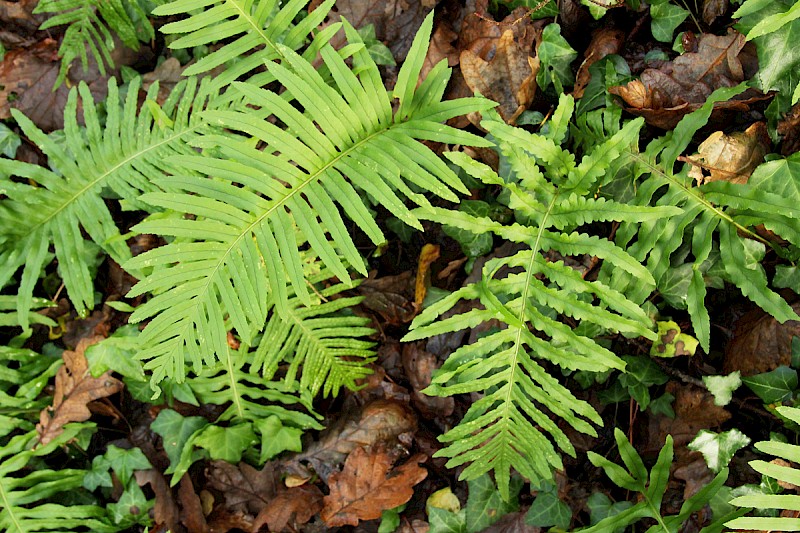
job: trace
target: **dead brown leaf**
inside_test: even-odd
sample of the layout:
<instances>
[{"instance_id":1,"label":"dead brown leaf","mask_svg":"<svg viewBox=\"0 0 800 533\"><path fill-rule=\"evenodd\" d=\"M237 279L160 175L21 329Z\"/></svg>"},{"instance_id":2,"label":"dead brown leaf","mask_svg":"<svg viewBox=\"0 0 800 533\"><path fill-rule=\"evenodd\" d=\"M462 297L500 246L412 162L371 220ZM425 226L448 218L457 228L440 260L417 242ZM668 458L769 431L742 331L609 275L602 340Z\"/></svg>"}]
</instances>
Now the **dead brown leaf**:
<instances>
[{"instance_id":1,"label":"dead brown leaf","mask_svg":"<svg viewBox=\"0 0 800 533\"><path fill-rule=\"evenodd\" d=\"M2 0L0 3L0 20L4 29L16 27L29 32L33 32L37 30L39 25L44 21L45 16L41 15L33 15L33 11L38 4L38 0L26 0L12 1Z\"/></svg>"},{"instance_id":2,"label":"dead brown leaf","mask_svg":"<svg viewBox=\"0 0 800 533\"><path fill-rule=\"evenodd\" d=\"M398 446L401 435L416 432L417 424L415 415L404 403L388 400L376 400L363 407L361 411L339 419L325 431L320 440L311 444L306 451L295 457L294 461L308 460L323 479L327 479L335 468L356 448L375 446L381 443L390 446Z\"/></svg>"},{"instance_id":3,"label":"dead brown leaf","mask_svg":"<svg viewBox=\"0 0 800 533\"><path fill-rule=\"evenodd\" d=\"M392 471L392 458L384 449L378 448L368 451L360 446L349 455L342 472L331 475L329 480L330 494L324 497L324 507L321 514L323 520L330 528L346 525L358 525L359 521L379 518L383 510L394 508L407 502L413 496L413 487L427 476L427 471L417 464L426 460L426 456L419 454L412 457L408 462Z\"/></svg>"},{"instance_id":4,"label":"dead brown leaf","mask_svg":"<svg viewBox=\"0 0 800 533\"><path fill-rule=\"evenodd\" d=\"M180 524L179 519L180 513L169 486L162 473L156 469L136 470L134 474L137 483L140 487L146 484L150 484L155 494L154 516L153 517L156 523L156 528L165 527L172 533L183 533L187 530Z\"/></svg>"},{"instance_id":5,"label":"dead brown leaf","mask_svg":"<svg viewBox=\"0 0 800 533\"><path fill-rule=\"evenodd\" d=\"M752 43L746 43L744 36L732 29L724 36L701 34L697 39L697 51L683 54L670 62L666 62L657 69L650 68L643 71L639 80L635 80L624 86L611 87L608 91L621 97L625 101L627 111L644 117L649 124L664 129L672 129L683 116L699 108L716 88L733 86L752 77L758 68ZM749 104L768 97L751 88L730 101L715 103L715 112L730 111L742 112L749 109Z\"/></svg>"},{"instance_id":6,"label":"dead brown leaf","mask_svg":"<svg viewBox=\"0 0 800 533\"><path fill-rule=\"evenodd\" d=\"M782 137L781 150L781 155L788 156L800 150L800 103L794 105L788 113L777 123L777 132Z\"/></svg>"},{"instance_id":7,"label":"dead brown leaf","mask_svg":"<svg viewBox=\"0 0 800 533\"><path fill-rule=\"evenodd\" d=\"M539 533L543 530L539 527L528 525L525 520L526 512L520 511L504 515L499 520L488 527L482 530L482 533Z\"/></svg>"},{"instance_id":8,"label":"dead brown leaf","mask_svg":"<svg viewBox=\"0 0 800 533\"><path fill-rule=\"evenodd\" d=\"M467 84L472 91L499 103L497 110L505 121L512 124L533 100L536 90L536 78L539 68L539 60L530 56L528 51L515 42L513 30L506 30L497 42L494 56L488 61L470 50L464 50L460 56L461 71Z\"/></svg>"},{"instance_id":9,"label":"dead brown leaf","mask_svg":"<svg viewBox=\"0 0 800 533\"><path fill-rule=\"evenodd\" d=\"M782 324L758 308L741 317L735 324L734 337L728 344L725 353L723 369L726 374L737 370L741 372L742 376L748 376L760 373L768 372L782 365L789 365L791 361L791 345L793 336L800 336L800 321L788 321ZM800 312L800 302L792 304L792 309L796 312Z\"/></svg>"},{"instance_id":10,"label":"dead brown leaf","mask_svg":"<svg viewBox=\"0 0 800 533\"><path fill-rule=\"evenodd\" d=\"M361 305L379 314L385 322L391 325L400 325L410 322L416 314L414 304L415 282L414 277L409 270L398 275L379 278L370 278L359 284L358 291L364 298Z\"/></svg>"},{"instance_id":11,"label":"dead brown leaf","mask_svg":"<svg viewBox=\"0 0 800 533\"><path fill-rule=\"evenodd\" d=\"M102 336L95 337L81 339L74 351L66 350L61 354L65 364L58 371L55 378L55 391L52 405L42 410L40 414L40 422L36 426L40 442L43 446L62 433L65 423L89 420L91 414L88 403L112 395L123 389L123 383L112 377L109 371L94 379L89 372L88 365L84 352L86 348L102 340Z\"/></svg>"},{"instance_id":12,"label":"dead brown leaf","mask_svg":"<svg viewBox=\"0 0 800 533\"><path fill-rule=\"evenodd\" d=\"M209 528L205 516L201 499L196 492L191 479L188 474L184 474L180 482L178 492L178 497L182 508L181 521L186 527L190 533L209 533Z\"/></svg>"},{"instance_id":13,"label":"dead brown leaf","mask_svg":"<svg viewBox=\"0 0 800 533\"><path fill-rule=\"evenodd\" d=\"M580 67L576 76L576 80L573 95L576 99L581 98L591 78L589 70L590 66L601 59L611 54L616 54L621 50L625 40L625 32L611 28L601 28L593 32L592 39L584 53L584 60Z\"/></svg>"},{"instance_id":14,"label":"dead brown leaf","mask_svg":"<svg viewBox=\"0 0 800 533\"><path fill-rule=\"evenodd\" d=\"M673 409L676 415L673 420L663 415L650 417L650 423L647 432L647 442L646 449L648 453L657 453L664 444L665 439L668 434L672 435L676 449L676 454L694 438L700 429L707 429L716 428L729 419L732 415L725 409L714 404L714 398L706 389L686 384L669 381L665 390L674 396Z\"/></svg>"},{"instance_id":15,"label":"dead brown leaf","mask_svg":"<svg viewBox=\"0 0 800 533\"><path fill-rule=\"evenodd\" d=\"M719 17L723 15L727 12L729 5L729 0L703 0L702 16L703 20L706 24L710 25Z\"/></svg>"},{"instance_id":16,"label":"dead brown leaf","mask_svg":"<svg viewBox=\"0 0 800 533\"><path fill-rule=\"evenodd\" d=\"M771 142L767 132L766 123L758 122L753 124L743 132L734 132L728 135L720 131L714 132L698 146L698 153L690 157L679 157L680 160L688 162L692 167L688 174L697 181L698 185L709 182L721 180L739 184L747 183L750 176L757 166L761 164L770 148Z\"/></svg>"},{"instance_id":17,"label":"dead brown leaf","mask_svg":"<svg viewBox=\"0 0 800 533\"><path fill-rule=\"evenodd\" d=\"M283 491L276 495L258 515L253 523L251 531L254 533L260 530L264 525L268 525L268 531L277 533L287 529L291 531L297 531L299 527L308 522L313 516L321 511L323 507L323 495L319 488L315 486L303 485Z\"/></svg>"},{"instance_id":18,"label":"dead brown leaf","mask_svg":"<svg viewBox=\"0 0 800 533\"><path fill-rule=\"evenodd\" d=\"M420 343L407 343L403 345L402 360L405 373L413 389L412 401L415 407L420 411L424 418L430 419L447 417L453 413L455 405L454 397L436 397L425 395L421 391L430 385L433 373L440 365L436 356L420 348Z\"/></svg>"},{"instance_id":19,"label":"dead brown leaf","mask_svg":"<svg viewBox=\"0 0 800 533\"><path fill-rule=\"evenodd\" d=\"M206 475L209 486L223 493L226 503L226 508L232 511L256 515L264 509L275 495L280 482L279 476L272 463L267 463L261 471L243 462L238 465L233 465L224 461L213 461L207 470Z\"/></svg>"},{"instance_id":20,"label":"dead brown leaf","mask_svg":"<svg viewBox=\"0 0 800 533\"><path fill-rule=\"evenodd\" d=\"M457 65L459 61L459 51L453 46L453 42L458 38L458 34L455 32L447 21L441 21L433 32L430 45L427 52L420 74L420 79L424 79L433 67L445 59L450 67Z\"/></svg>"},{"instance_id":21,"label":"dead brown leaf","mask_svg":"<svg viewBox=\"0 0 800 533\"><path fill-rule=\"evenodd\" d=\"M533 50L533 44L540 32L532 23L526 8L520 7L515 9L501 21L495 21L489 12L488 0L476 0L473 12L465 17L459 35L456 47L460 51L468 50L485 60L490 60L494 55L498 41L503 34L509 30L513 32L514 40L525 53Z\"/></svg>"}]
</instances>

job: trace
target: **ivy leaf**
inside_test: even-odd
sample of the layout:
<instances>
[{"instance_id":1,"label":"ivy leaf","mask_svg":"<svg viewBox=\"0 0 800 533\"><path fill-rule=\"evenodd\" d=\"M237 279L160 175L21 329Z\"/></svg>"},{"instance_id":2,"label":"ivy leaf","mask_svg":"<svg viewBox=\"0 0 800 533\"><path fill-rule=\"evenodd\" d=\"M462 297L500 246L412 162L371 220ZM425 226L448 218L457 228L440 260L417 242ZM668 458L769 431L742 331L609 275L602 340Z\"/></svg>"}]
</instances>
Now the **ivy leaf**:
<instances>
[{"instance_id":1,"label":"ivy leaf","mask_svg":"<svg viewBox=\"0 0 800 533\"><path fill-rule=\"evenodd\" d=\"M651 31L654 38L661 42L671 42L675 30L689 15L688 11L666 0L651 1L650 13L651 17Z\"/></svg>"},{"instance_id":2,"label":"ivy leaf","mask_svg":"<svg viewBox=\"0 0 800 533\"><path fill-rule=\"evenodd\" d=\"M109 464L119 479L123 486L127 486L135 470L146 470L152 468L152 466L142 451L138 448L134 448L126 450L110 444L105 455Z\"/></svg>"},{"instance_id":3,"label":"ivy leaf","mask_svg":"<svg viewBox=\"0 0 800 533\"><path fill-rule=\"evenodd\" d=\"M259 460L262 463L287 450L298 452L302 451L302 447L301 438L303 433L302 429L283 426L279 416L273 415L264 419L260 419L254 422L255 429L261 434L262 443Z\"/></svg>"},{"instance_id":4,"label":"ivy leaf","mask_svg":"<svg viewBox=\"0 0 800 533\"><path fill-rule=\"evenodd\" d=\"M513 477L510 489L510 496L508 501L504 500L488 473L468 482L468 498L466 506L466 525L467 531L474 532L481 531L498 520L504 515L517 510L518 506L516 497L521 487L521 483Z\"/></svg>"},{"instance_id":5,"label":"ivy leaf","mask_svg":"<svg viewBox=\"0 0 800 533\"><path fill-rule=\"evenodd\" d=\"M0 122L0 153L11 160L15 157L17 149L21 144L21 139L14 131L4 124Z\"/></svg>"},{"instance_id":6,"label":"ivy leaf","mask_svg":"<svg viewBox=\"0 0 800 533\"><path fill-rule=\"evenodd\" d=\"M222 427L214 425L207 426L192 440L195 445L208 451L211 458L215 460L223 460L232 463L240 462L243 451L249 448L255 439L255 434L251 423L244 423L228 427Z\"/></svg>"},{"instance_id":7,"label":"ivy leaf","mask_svg":"<svg viewBox=\"0 0 800 533\"><path fill-rule=\"evenodd\" d=\"M739 388L742 384L741 374L739 370L724 376L703 376L702 380L706 387L713 396L715 405L720 406L724 406L731 402L733 392Z\"/></svg>"},{"instance_id":8,"label":"ivy leaf","mask_svg":"<svg viewBox=\"0 0 800 533\"><path fill-rule=\"evenodd\" d=\"M525 523L532 526L546 527L555 526L565 530L569 527L572 515L572 512L568 505L559 499L555 484L551 482L545 482L539 492L525 516Z\"/></svg>"},{"instance_id":9,"label":"ivy leaf","mask_svg":"<svg viewBox=\"0 0 800 533\"><path fill-rule=\"evenodd\" d=\"M552 23L545 26L541 36L541 41L537 49L537 55L541 62L541 66L536 78L539 87L544 90L552 84L558 94L562 94L564 85L571 85L574 81L574 76L570 65L577 57L577 53L562 36L559 24Z\"/></svg>"},{"instance_id":10,"label":"ivy leaf","mask_svg":"<svg viewBox=\"0 0 800 533\"><path fill-rule=\"evenodd\" d=\"M596 492L587 499L587 504L590 514L590 522L593 526L605 518L613 517L622 512L632 507L632 503L624 500L612 503L609 497L602 493ZM625 528L617 528L608 533L622 533Z\"/></svg>"},{"instance_id":11,"label":"ivy leaf","mask_svg":"<svg viewBox=\"0 0 800 533\"><path fill-rule=\"evenodd\" d=\"M132 483L127 486L117 502L112 503L107 506L114 523L124 529L138 523L145 525L150 523L149 512L155 501L148 500L137 483Z\"/></svg>"},{"instance_id":12,"label":"ivy leaf","mask_svg":"<svg viewBox=\"0 0 800 533\"><path fill-rule=\"evenodd\" d=\"M428 520L430 527L429 533L467 533L466 520L466 509L461 509L456 512L434 507L429 509L428 514Z\"/></svg>"},{"instance_id":13,"label":"ivy leaf","mask_svg":"<svg viewBox=\"0 0 800 533\"><path fill-rule=\"evenodd\" d=\"M692 442L687 445L689 449L700 452L704 457L709 468L716 473L727 466L735 453L749 444L752 440L735 428L732 430L720 433L705 430L701 430Z\"/></svg>"},{"instance_id":14,"label":"ivy leaf","mask_svg":"<svg viewBox=\"0 0 800 533\"><path fill-rule=\"evenodd\" d=\"M95 378L110 370L114 371L127 378L139 381L145 381L145 374L141 364L135 357L139 347L138 337L140 332L138 326L132 325L126 325L117 329L112 336L98 343L87 348L85 353L91 374Z\"/></svg>"},{"instance_id":15,"label":"ivy leaf","mask_svg":"<svg viewBox=\"0 0 800 533\"><path fill-rule=\"evenodd\" d=\"M162 437L163 447L170 461L170 465L165 473L173 473L180 459L181 454L191 436L209 424L205 418L197 416L191 417L184 417L176 411L169 409L165 409L160 411L157 417L151 424L151 429Z\"/></svg>"},{"instance_id":16,"label":"ivy leaf","mask_svg":"<svg viewBox=\"0 0 800 533\"><path fill-rule=\"evenodd\" d=\"M797 371L786 366L780 366L773 371L759 374L741 379L743 383L749 387L764 403L769 404L777 403L791 398L793 393L798 388L798 376Z\"/></svg>"}]
</instances>

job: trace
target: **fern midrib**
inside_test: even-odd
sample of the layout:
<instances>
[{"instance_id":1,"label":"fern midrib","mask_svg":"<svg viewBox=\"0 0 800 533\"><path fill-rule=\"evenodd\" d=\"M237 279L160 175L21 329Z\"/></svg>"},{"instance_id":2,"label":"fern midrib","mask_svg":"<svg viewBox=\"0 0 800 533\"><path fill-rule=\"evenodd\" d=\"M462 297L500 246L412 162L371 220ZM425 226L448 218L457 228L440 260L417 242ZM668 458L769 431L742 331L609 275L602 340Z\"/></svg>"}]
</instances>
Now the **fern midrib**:
<instances>
[{"instance_id":1,"label":"fern midrib","mask_svg":"<svg viewBox=\"0 0 800 533\"><path fill-rule=\"evenodd\" d=\"M2 498L3 506L7 511L18 531L25 531L22 529L22 525L17 518L16 514L14 513L14 509L9 499L3 483L1 478L0 480L0 498Z\"/></svg>"},{"instance_id":2,"label":"fern midrib","mask_svg":"<svg viewBox=\"0 0 800 533\"><path fill-rule=\"evenodd\" d=\"M540 245L541 239L547 227L547 220L559 197L559 193L557 190L548 206L547 210L544 214L538 228L536 239L531 249L531 256L530 261L526 270L525 282L521 298L520 310L517 319L519 324L514 345L512 365L512 378L511 383L506 392L504 403L502 421L505 426L510 417L509 411L513 401L511 397L514 384L516 381L516 373L519 372L519 352L522 348L523 329L526 324L526 309L535 263L541 247Z\"/></svg>"},{"instance_id":3,"label":"fern midrib","mask_svg":"<svg viewBox=\"0 0 800 533\"><path fill-rule=\"evenodd\" d=\"M672 185L678 187L706 210L711 212L719 218L727 222L735 227L750 238L771 247L771 243L759 235L754 233L747 228L739 224L730 216L702 196L696 188L686 186L678 180L671 174L665 172L657 166L654 165L648 160L637 153L629 152L632 158L650 169L652 173L660 175Z\"/></svg>"},{"instance_id":4,"label":"fern midrib","mask_svg":"<svg viewBox=\"0 0 800 533\"><path fill-rule=\"evenodd\" d=\"M206 124L202 124L187 128L179 133L165 138L161 141L131 155L101 174L95 179L91 181L84 187L80 189L74 194L70 196L56 209L49 215L34 225L28 233L33 234L39 228L46 225L75 202L83 195L113 174L119 169L140 157L148 153L174 141L189 133L200 128Z\"/></svg>"},{"instance_id":5,"label":"fern midrib","mask_svg":"<svg viewBox=\"0 0 800 533\"><path fill-rule=\"evenodd\" d=\"M236 376L236 368L235 368L232 360L230 347L226 351L226 355L224 363L226 367L228 376L230 383L230 388L232 392L233 402L236 406L237 413L238 417L244 420L245 418L245 411L242 405L241 398L238 388L238 382Z\"/></svg>"},{"instance_id":6,"label":"fern midrib","mask_svg":"<svg viewBox=\"0 0 800 533\"><path fill-rule=\"evenodd\" d=\"M247 22L262 39L266 45L267 45L283 59L286 59L284 55L269 38L263 30L257 25L255 20L243 9L239 5L236 0L226 0L226 3L233 5L234 9L239 12L241 17Z\"/></svg>"}]
</instances>

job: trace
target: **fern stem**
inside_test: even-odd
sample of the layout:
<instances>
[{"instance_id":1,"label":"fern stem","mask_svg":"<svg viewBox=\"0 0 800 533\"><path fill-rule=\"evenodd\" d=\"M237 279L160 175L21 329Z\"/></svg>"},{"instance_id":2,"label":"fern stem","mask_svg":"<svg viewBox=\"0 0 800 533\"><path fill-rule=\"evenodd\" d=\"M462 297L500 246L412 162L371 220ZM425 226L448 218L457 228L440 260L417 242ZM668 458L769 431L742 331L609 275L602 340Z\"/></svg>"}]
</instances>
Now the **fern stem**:
<instances>
[{"instance_id":1,"label":"fern stem","mask_svg":"<svg viewBox=\"0 0 800 533\"><path fill-rule=\"evenodd\" d=\"M773 248L772 243L733 220L733 218L707 200L694 188L686 186L675 178L673 174L669 174L665 172L657 166L652 164L648 159L642 157L641 154L630 152L632 158L648 168L652 173L660 175L672 185L678 187L687 195L707 210L713 212L716 216L732 225L741 233L745 234L747 237Z\"/></svg>"}]
</instances>

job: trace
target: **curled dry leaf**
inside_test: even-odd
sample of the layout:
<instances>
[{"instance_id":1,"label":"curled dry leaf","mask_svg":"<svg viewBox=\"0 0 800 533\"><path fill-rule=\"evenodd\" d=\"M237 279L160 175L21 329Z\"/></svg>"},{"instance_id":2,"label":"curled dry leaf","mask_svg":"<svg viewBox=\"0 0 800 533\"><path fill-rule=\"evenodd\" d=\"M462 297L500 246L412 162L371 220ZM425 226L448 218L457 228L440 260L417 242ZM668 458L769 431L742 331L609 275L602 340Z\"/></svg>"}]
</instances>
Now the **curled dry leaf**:
<instances>
[{"instance_id":1,"label":"curled dry leaf","mask_svg":"<svg viewBox=\"0 0 800 533\"><path fill-rule=\"evenodd\" d=\"M581 98L591 78L589 70L592 64L609 55L619 53L625 40L625 32L611 28L601 28L593 32L591 41L584 54L584 60L580 67L576 76L576 80L573 95L576 99Z\"/></svg>"},{"instance_id":2,"label":"curled dry leaf","mask_svg":"<svg viewBox=\"0 0 800 533\"><path fill-rule=\"evenodd\" d=\"M323 507L323 494L317 486L302 485L279 492L258 515L253 523L251 531L255 533L267 525L270 532L281 532L288 528L291 531L297 531L298 527L308 522L313 516L321 511Z\"/></svg>"},{"instance_id":3,"label":"curled dry leaf","mask_svg":"<svg viewBox=\"0 0 800 533\"><path fill-rule=\"evenodd\" d=\"M178 498L182 508L181 520L190 533L209 533L209 528L206 520L201 497L196 493L191 479L188 474L184 474L180 482L178 492Z\"/></svg>"},{"instance_id":4,"label":"curled dry leaf","mask_svg":"<svg viewBox=\"0 0 800 533\"><path fill-rule=\"evenodd\" d=\"M455 405L454 397L438 397L425 395L421 391L430 385L433 373L440 365L436 356L422 349L419 343L407 343L403 345L402 360L405 373L413 389L412 401L414 405L421 413L424 418L432 419L439 417L447 417L453 413Z\"/></svg>"},{"instance_id":5,"label":"curled dry leaf","mask_svg":"<svg viewBox=\"0 0 800 533\"><path fill-rule=\"evenodd\" d=\"M430 265L440 257L440 249L439 245L425 244L422 249L418 260L418 268L415 281L415 299L414 303L416 308L420 309L425 299L430 282Z\"/></svg>"},{"instance_id":6,"label":"curled dry leaf","mask_svg":"<svg viewBox=\"0 0 800 533\"><path fill-rule=\"evenodd\" d=\"M756 73L758 67L752 43L746 43L745 36L731 29L725 37L702 33L697 39L697 52L685 53L670 62L663 63L658 69L645 69L639 79L622 86L611 87L608 91L623 98L629 112L644 117L649 124L665 129L673 129L683 116L699 108L714 90L721 87L729 87L751 78ZM748 110L751 103L768 97L753 89L749 89L729 102L718 102L714 108L716 113L727 110L740 112Z\"/></svg>"},{"instance_id":7,"label":"curled dry leaf","mask_svg":"<svg viewBox=\"0 0 800 533\"><path fill-rule=\"evenodd\" d=\"M265 508L274 496L280 481L272 463L267 463L261 471L243 462L238 465L233 465L224 461L213 461L207 470L206 475L209 486L223 493L228 509L235 512L256 515Z\"/></svg>"},{"instance_id":8,"label":"curled dry leaf","mask_svg":"<svg viewBox=\"0 0 800 533\"><path fill-rule=\"evenodd\" d=\"M727 12L729 5L729 0L703 0L702 16L703 20L706 24L710 25L719 17L723 15Z\"/></svg>"},{"instance_id":9,"label":"curled dry leaf","mask_svg":"<svg viewBox=\"0 0 800 533\"><path fill-rule=\"evenodd\" d=\"M753 124L743 132L733 132L729 136L720 131L715 132L699 145L697 154L687 158L682 157L678 159L691 163L692 167L689 174L699 184L715 181L727 181L740 184L746 183L754 170L762 162L771 145L765 122L758 122Z\"/></svg>"},{"instance_id":10,"label":"curled dry leaf","mask_svg":"<svg viewBox=\"0 0 800 533\"><path fill-rule=\"evenodd\" d=\"M102 340L102 336L95 337L81 339L74 351L66 350L61 354L65 364L58 370L55 379L55 391L52 405L42 410L40 414L40 420L36 427L41 444L45 445L63 432L63 426L68 423L88 420L91 415L88 405L92 401L107 397L122 390L124 384L107 373L93 379L88 369L88 365L84 352L90 346Z\"/></svg>"},{"instance_id":11,"label":"curled dry leaf","mask_svg":"<svg viewBox=\"0 0 800 533\"><path fill-rule=\"evenodd\" d=\"M346 418L342 418L327 430L320 440L311 444L306 451L294 458L295 461L308 460L323 479L327 479L333 469L343 462L352 451L359 447L368 447L383 444L387 446L396 446L401 435L416 432L417 422L414 413L403 403L387 400L376 400L363 407L361 411Z\"/></svg>"},{"instance_id":12,"label":"curled dry leaf","mask_svg":"<svg viewBox=\"0 0 800 533\"><path fill-rule=\"evenodd\" d=\"M147 470L138 470L133 472L137 483L140 487L149 483L155 494L154 517L156 524L166 527L171 533L184 533L186 530L179 522L180 511L173 497L172 493L168 484L162 473L156 469L152 468ZM193 532L202 533L198 530L193 530Z\"/></svg>"},{"instance_id":13,"label":"curled dry leaf","mask_svg":"<svg viewBox=\"0 0 800 533\"><path fill-rule=\"evenodd\" d=\"M533 100L536 90L536 77L540 64L538 58L529 57L528 50L521 47L514 39L514 33L510 30L506 30L497 42L494 56L488 62L470 50L463 51L460 56L461 71L467 84L471 90L499 103L497 110L506 122L513 123Z\"/></svg>"},{"instance_id":14,"label":"curled dry leaf","mask_svg":"<svg viewBox=\"0 0 800 533\"><path fill-rule=\"evenodd\" d=\"M392 509L407 502L413 496L413 486L427 477L427 471L417 464L426 460L426 456L422 454L414 455L408 462L392 471L392 457L381 447L368 451L360 446L349 455L342 472L331 475L329 480L330 494L324 497L324 507L321 514L323 521L330 527L349 525L356 526L362 520L372 520L380 517L383 510Z\"/></svg>"}]
</instances>

